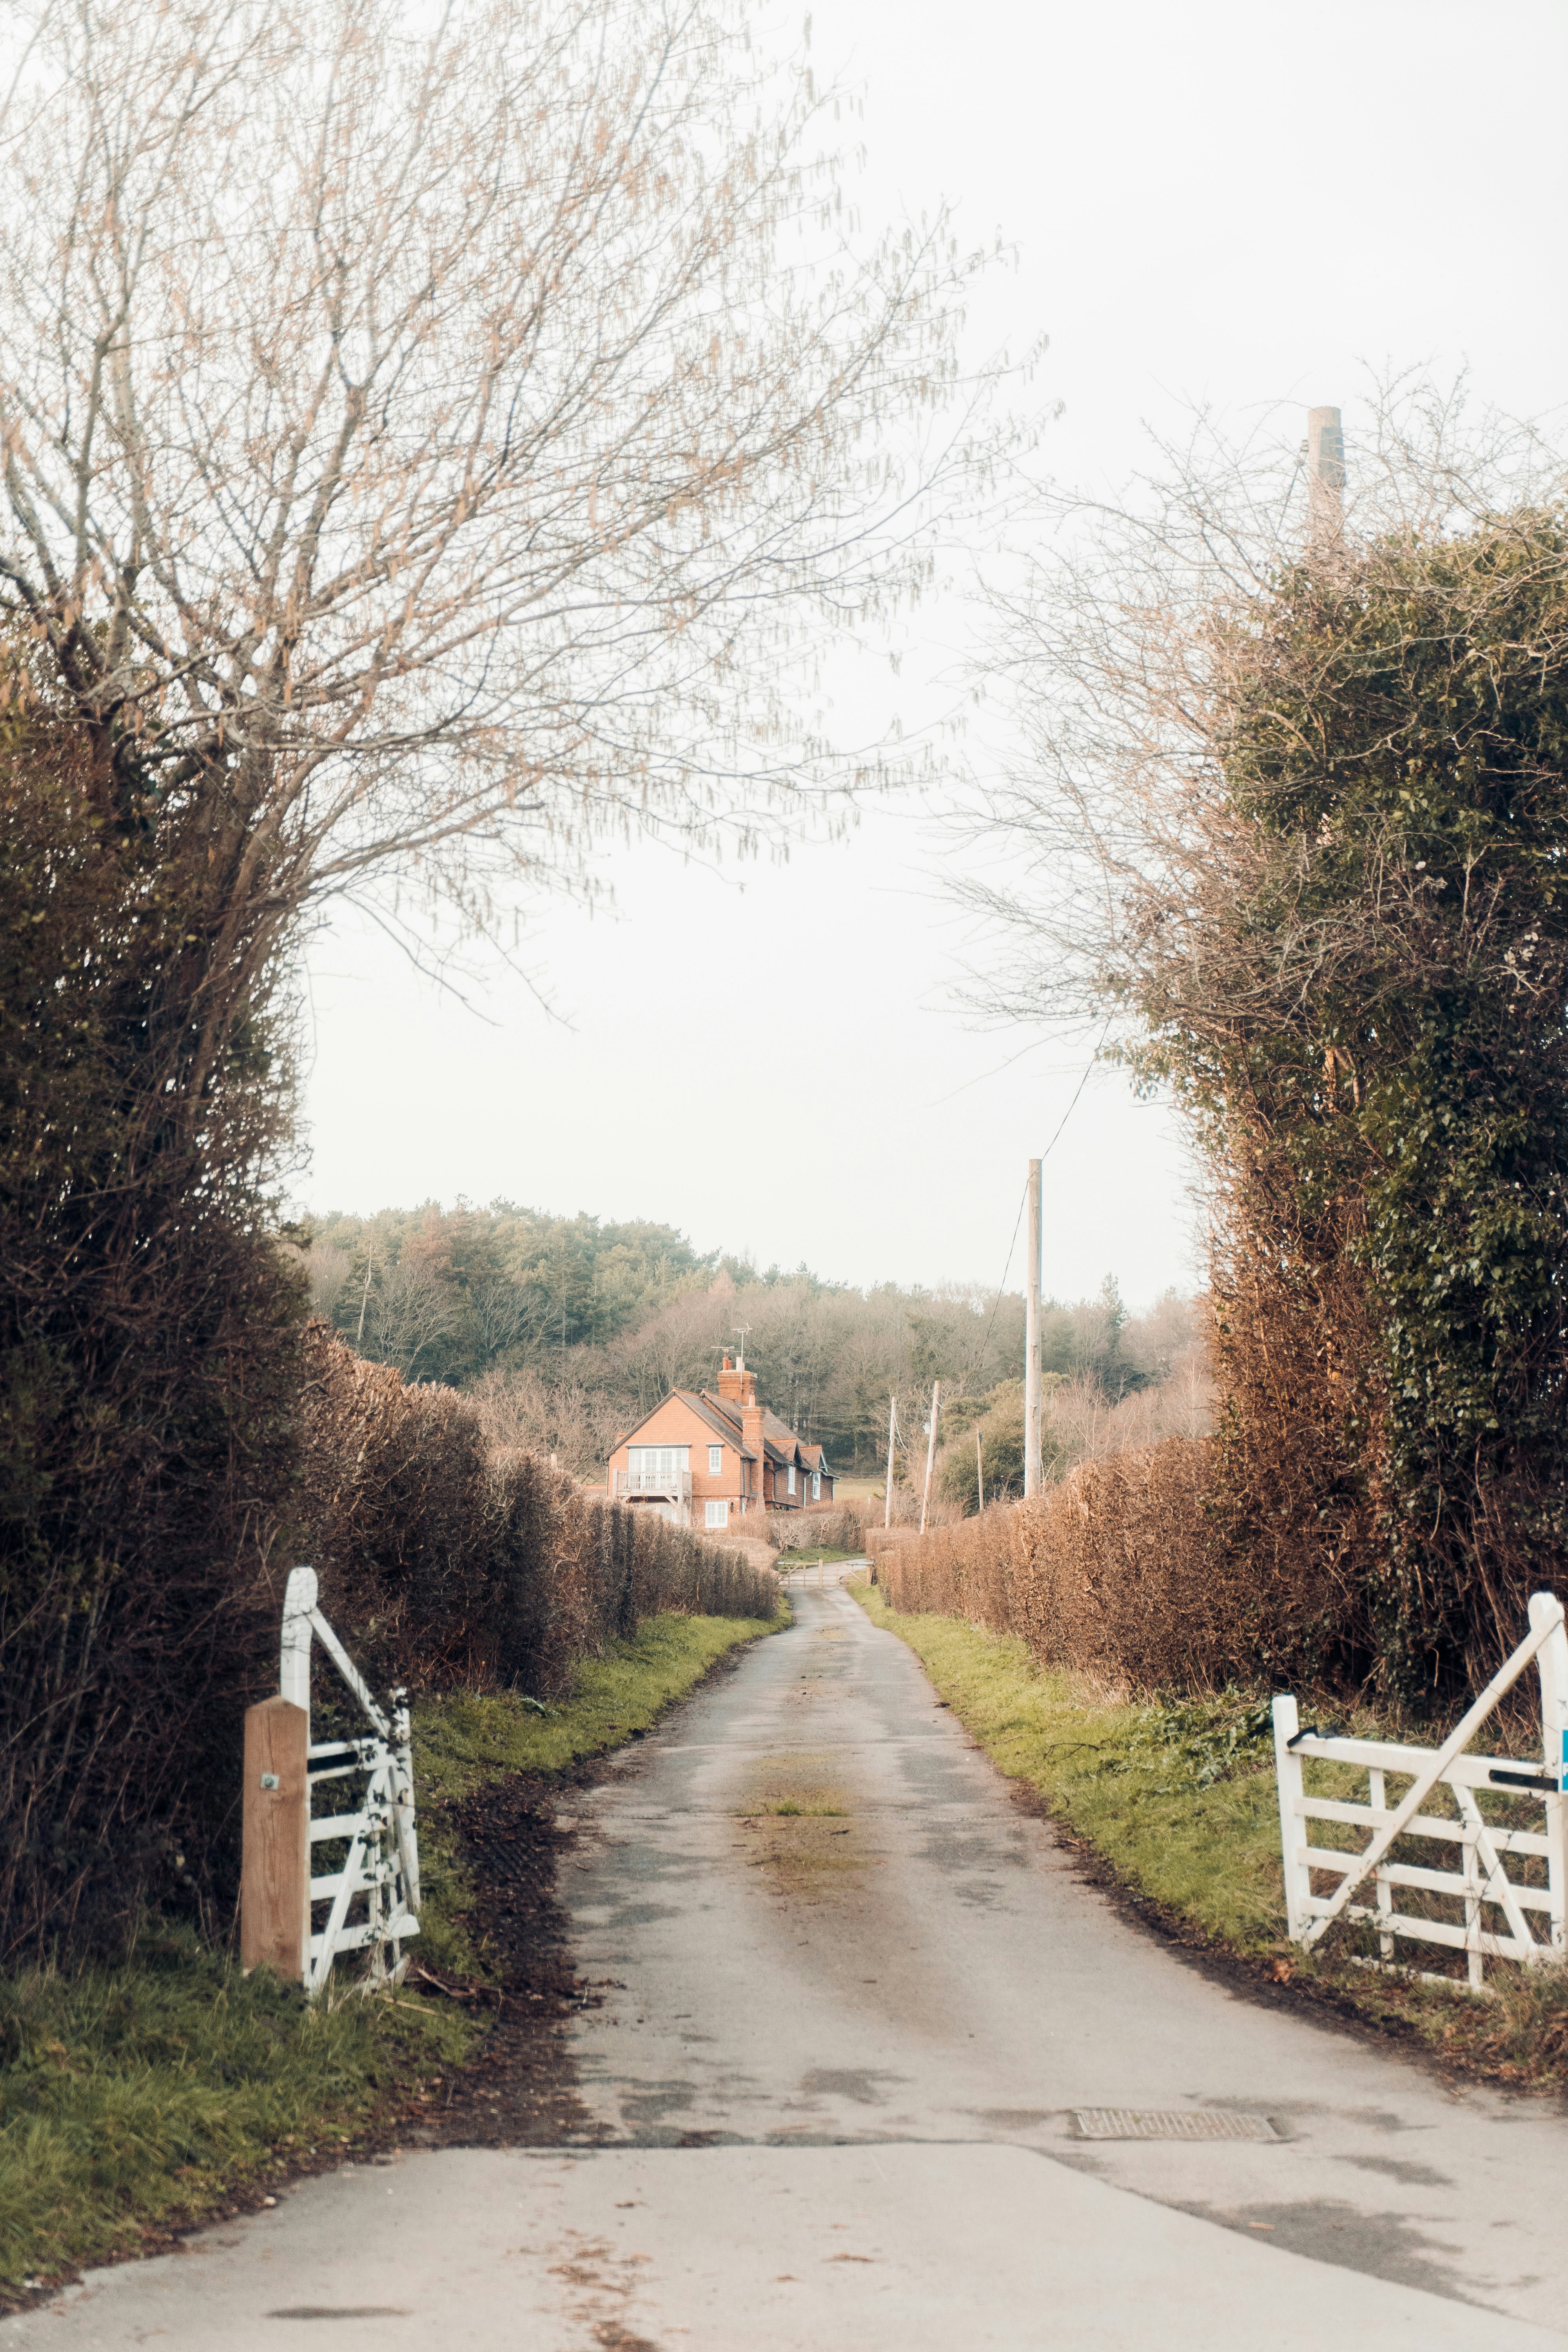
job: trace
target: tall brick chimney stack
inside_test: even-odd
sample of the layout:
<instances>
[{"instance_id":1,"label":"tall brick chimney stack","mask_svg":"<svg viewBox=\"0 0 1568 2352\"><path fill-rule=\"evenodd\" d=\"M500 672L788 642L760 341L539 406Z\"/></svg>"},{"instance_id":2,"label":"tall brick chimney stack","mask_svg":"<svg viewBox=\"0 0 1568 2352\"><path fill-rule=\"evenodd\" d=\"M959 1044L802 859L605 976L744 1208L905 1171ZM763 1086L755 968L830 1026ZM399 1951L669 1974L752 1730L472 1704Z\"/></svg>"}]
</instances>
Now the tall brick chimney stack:
<instances>
[{"instance_id":1,"label":"tall brick chimney stack","mask_svg":"<svg viewBox=\"0 0 1568 2352\"><path fill-rule=\"evenodd\" d=\"M765 1498L765 1447L763 1408L754 1402L754 1376L748 1374L744 1378L751 1383L751 1393L743 1402L742 1418L743 1442L755 1457L752 1466L752 1493L761 1509Z\"/></svg>"},{"instance_id":2,"label":"tall brick chimney stack","mask_svg":"<svg viewBox=\"0 0 1568 2352\"><path fill-rule=\"evenodd\" d=\"M755 1375L745 1369L743 1356L736 1363L725 1355L719 1375L719 1392L720 1399L749 1407L755 1403Z\"/></svg>"}]
</instances>

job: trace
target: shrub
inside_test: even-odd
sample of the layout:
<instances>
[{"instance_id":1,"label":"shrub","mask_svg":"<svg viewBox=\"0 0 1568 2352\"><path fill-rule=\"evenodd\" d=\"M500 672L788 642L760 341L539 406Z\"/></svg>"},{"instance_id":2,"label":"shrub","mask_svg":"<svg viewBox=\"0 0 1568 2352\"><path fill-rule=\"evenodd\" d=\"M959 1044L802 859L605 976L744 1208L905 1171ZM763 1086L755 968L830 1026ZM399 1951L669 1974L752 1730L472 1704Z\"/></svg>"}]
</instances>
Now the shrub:
<instances>
[{"instance_id":1,"label":"shrub","mask_svg":"<svg viewBox=\"0 0 1568 2352\"><path fill-rule=\"evenodd\" d=\"M63 1938L114 1938L149 1889L205 1910L226 1838L240 1713L265 1670L268 1578L290 1474L301 1281L276 1247L262 1185L288 1125L287 1063L261 1014L274 979L255 929L219 922L212 845L175 794L159 811L157 842L133 777L84 731L58 729L13 666L0 682L0 1643L1 1950L43 1953Z\"/></svg>"},{"instance_id":2,"label":"shrub","mask_svg":"<svg viewBox=\"0 0 1568 2352\"><path fill-rule=\"evenodd\" d=\"M1297 451L1255 444L1210 466L1200 430L1177 475L1043 568L1002 625L1003 659L1015 666L1030 748L995 803L1030 888L976 892L1029 946L998 1001L1031 1018L1106 1020L1140 1083L1172 1087L1208 1160L1217 1416L1208 1528L1226 1555L1253 1561L1261 1587L1336 1587L1322 1649L1334 1676L1409 1711L1443 1706L1487 1677L1514 1642L1529 1591L1568 1577L1568 901L1561 883L1568 845L1568 509L1560 478L1519 469L1513 451L1468 446L1454 404L1419 387L1384 405L1359 452L1343 515L1320 501L1302 552L1282 520Z\"/></svg>"},{"instance_id":3,"label":"shrub","mask_svg":"<svg viewBox=\"0 0 1568 2352\"><path fill-rule=\"evenodd\" d=\"M782 1548L797 1550L821 1548L853 1552L862 1548L862 1528L860 1517L852 1504L823 1503L809 1505L800 1511L768 1513L769 1540Z\"/></svg>"}]
</instances>

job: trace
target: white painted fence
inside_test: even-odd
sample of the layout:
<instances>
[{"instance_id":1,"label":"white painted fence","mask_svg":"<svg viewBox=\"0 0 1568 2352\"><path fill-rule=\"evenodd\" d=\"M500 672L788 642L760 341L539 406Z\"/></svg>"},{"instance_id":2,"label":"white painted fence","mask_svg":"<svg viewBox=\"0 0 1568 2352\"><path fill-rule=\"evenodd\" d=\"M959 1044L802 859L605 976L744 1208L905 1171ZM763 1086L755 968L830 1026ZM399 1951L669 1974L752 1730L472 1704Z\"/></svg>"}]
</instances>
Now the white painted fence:
<instances>
[{"instance_id":1,"label":"white painted fence","mask_svg":"<svg viewBox=\"0 0 1568 2352\"><path fill-rule=\"evenodd\" d=\"M1276 1696L1273 1711L1289 1936L1310 1949L1337 1917L1369 1923L1377 1930L1381 1958L1367 1965L1393 1968L1399 1940L1442 1946L1468 1954L1469 1985L1483 1985L1485 1959L1507 1958L1531 1965L1568 1958L1568 1874L1564 1868L1564 1790L1568 1789L1568 1639L1562 1603L1540 1592L1529 1603L1530 1632L1439 1748L1343 1737L1300 1727L1295 1697ZM1541 1679L1542 1761L1470 1754L1469 1742L1532 1660ZM1330 1798L1307 1790L1303 1766L1314 1758L1352 1764L1367 1774L1367 1799ZM1541 1827L1525 1829L1486 1820L1477 1799L1486 1790L1542 1806ZM1415 1837L1459 1847L1458 1867L1451 1870L1392 1858L1399 1841ZM1366 1843L1350 1852L1312 1844L1306 1824L1316 1818L1367 1831ZM1446 1898L1451 1916L1426 1917L1401 1911L1395 1900L1398 1889L1416 1889ZM1523 1885L1506 1874L1509 1855L1534 1857L1544 1864L1544 1885ZM1421 1810L1438 1787L1449 1790L1457 1811L1447 1817ZM1312 1874L1336 1874L1341 1882L1331 1895L1313 1892ZM1405 1793L1391 1803L1385 1790L1387 1776L1409 1778ZM1453 1986L1453 1977L1415 1970L1431 1981Z\"/></svg>"},{"instance_id":2,"label":"white painted fence","mask_svg":"<svg viewBox=\"0 0 1568 2352\"><path fill-rule=\"evenodd\" d=\"M322 1992L337 1955L358 1948L368 1952L367 1984L397 1981L407 1963L401 1945L417 1932L420 1892L407 1694L393 1691L390 1715L378 1704L319 1608L316 1572L305 1567L291 1571L285 1592L279 1696L310 1713L311 1640L318 1640L370 1725L368 1736L307 1745L310 1846L342 1843L348 1849L341 1867L309 1878L312 1920L302 1973L305 1988L311 1999ZM333 1797L351 1794L337 1783L361 1781L348 1810L315 1815L315 1792L333 1783ZM327 1916L319 1928L313 1925L314 1911L325 1905Z\"/></svg>"}]
</instances>

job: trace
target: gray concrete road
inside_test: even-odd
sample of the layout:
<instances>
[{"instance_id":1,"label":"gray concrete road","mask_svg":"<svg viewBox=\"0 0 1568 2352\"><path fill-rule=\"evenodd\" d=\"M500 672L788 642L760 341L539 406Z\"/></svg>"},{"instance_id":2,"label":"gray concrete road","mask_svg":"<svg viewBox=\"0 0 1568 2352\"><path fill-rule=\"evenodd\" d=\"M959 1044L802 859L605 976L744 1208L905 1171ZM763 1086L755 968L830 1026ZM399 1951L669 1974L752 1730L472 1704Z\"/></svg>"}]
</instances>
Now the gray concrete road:
<instances>
[{"instance_id":1,"label":"gray concrete road","mask_svg":"<svg viewBox=\"0 0 1568 2352\"><path fill-rule=\"evenodd\" d=\"M566 1890L581 1969L605 1995L575 2029L582 2089L600 2146L554 2151L428 2151L299 2186L272 2212L200 2235L184 2253L96 2275L39 2312L0 2326L0 2346L270 2347L322 2320L346 2352L417 2341L582 2352L966 2352L970 2346L1135 2352L1242 2352L1242 2347L1549 2347L1568 2336L1568 2126L1558 2108L1455 2089L1347 2034L1231 1990L1129 1923L1089 1886L939 1706L910 1654L836 1589L805 1587L793 1632L761 1643L579 1801ZM1080 2106L1271 2120L1276 2140L1085 2141L1072 2120Z\"/></svg>"}]
</instances>

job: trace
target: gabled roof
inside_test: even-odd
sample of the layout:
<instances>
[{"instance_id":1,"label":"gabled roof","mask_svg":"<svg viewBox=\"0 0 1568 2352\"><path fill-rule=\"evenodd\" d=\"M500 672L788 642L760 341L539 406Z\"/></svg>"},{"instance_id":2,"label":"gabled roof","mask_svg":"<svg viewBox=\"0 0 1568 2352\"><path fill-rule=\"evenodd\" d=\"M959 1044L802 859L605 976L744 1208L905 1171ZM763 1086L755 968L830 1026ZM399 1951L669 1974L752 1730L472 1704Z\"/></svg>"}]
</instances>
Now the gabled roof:
<instances>
[{"instance_id":1,"label":"gabled roof","mask_svg":"<svg viewBox=\"0 0 1568 2352\"><path fill-rule=\"evenodd\" d=\"M612 1448L631 1442L654 1416L673 1400L682 1402L716 1434L733 1445L744 1460L757 1460L756 1452L744 1441L743 1412L761 1411L764 1458L782 1467L797 1466L832 1475L820 1445L804 1444L768 1407L742 1407L739 1402L705 1391L700 1393L675 1390Z\"/></svg>"},{"instance_id":2,"label":"gabled roof","mask_svg":"<svg viewBox=\"0 0 1568 2352\"><path fill-rule=\"evenodd\" d=\"M755 1453L742 1442L737 1426L731 1424L728 1416L713 1399L704 1394L674 1390L618 1443L629 1444L647 1423L672 1401L679 1401L720 1437L735 1446L742 1459L755 1460Z\"/></svg>"},{"instance_id":3,"label":"gabled roof","mask_svg":"<svg viewBox=\"0 0 1568 2352\"><path fill-rule=\"evenodd\" d=\"M779 1465L787 1466L793 1456L780 1446L769 1431L768 1424L772 1421L773 1428L782 1432L786 1441L793 1444L790 1434L764 1408L755 1407L742 1408L731 1401L704 1391L703 1402L715 1414L722 1415L736 1433L734 1442L742 1444L740 1433L743 1430L742 1411L761 1411L763 1420L763 1457ZM750 1448L742 1445L747 1458L757 1458Z\"/></svg>"},{"instance_id":4,"label":"gabled roof","mask_svg":"<svg viewBox=\"0 0 1568 2352\"><path fill-rule=\"evenodd\" d=\"M771 1410L763 1408L763 1435L785 1463L804 1465L804 1455L800 1439Z\"/></svg>"}]
</instances>

